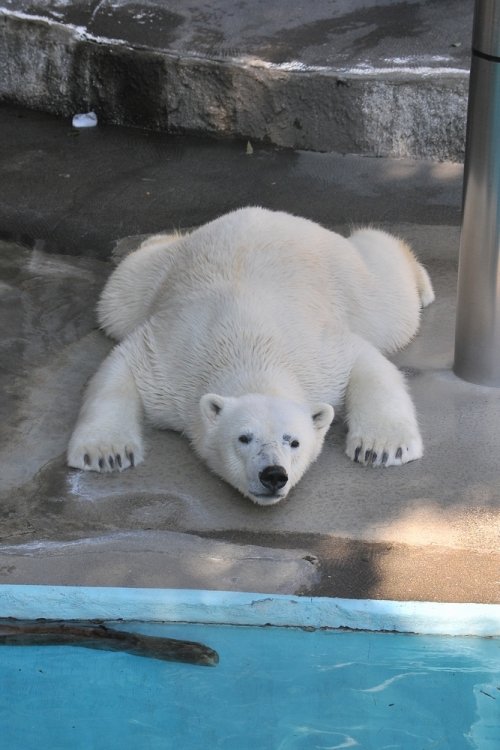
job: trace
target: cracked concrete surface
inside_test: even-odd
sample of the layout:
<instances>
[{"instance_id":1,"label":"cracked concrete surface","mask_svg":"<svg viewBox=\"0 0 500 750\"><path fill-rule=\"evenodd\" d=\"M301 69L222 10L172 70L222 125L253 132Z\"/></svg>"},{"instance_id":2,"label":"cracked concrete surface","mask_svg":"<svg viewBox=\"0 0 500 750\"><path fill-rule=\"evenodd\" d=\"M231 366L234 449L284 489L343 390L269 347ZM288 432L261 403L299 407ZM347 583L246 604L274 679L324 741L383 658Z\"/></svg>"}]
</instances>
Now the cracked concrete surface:
<instances>
[{"instance_id":1,"label":"cracked concrete surface","mask_svg":"<svg viewBox=\"0 0 500 750\"><path fill-rule=\"evenodd\" d=\"M460 166L373 160L265 151L243 158L233 144L185 143L181 149L177 140L156 140L155 183L144 183L153 168L148 161L139 162L147 135L106 129L73 141L64 174L84 173L88 181L71 192L60 189L67 126L50 118L0 110L10 140L2 145L12 167L9 182L0 188L0 224L8 235L29 238L29 244L10 239L0 243L1 360L0 483L0 581L215 588L451 601L499 601L500 469L495 452L500 422L500 391L465 383L452 374L455 296L459 232ZM340 230L351 223L372 221L410 240L435 282L437 301L423 313L421 333L395 360L406 373L416 403L425 443L425 458L404 467L378 470L353 465L344 454L344 427L340 412L320 457L284 503L266 509L255 506L207 470L179 434L146 429L147 458L142 465L120 474L80 473L65 466L64 452L80 403L82 387L112 345L95 327L94 304L112 266L110 238L193 225L232 208L234 199L241 205L258 202L302 213ZM270 200L258 200L266 185L279 179L283 189ZM105 173L84 171L101 154L107 160ZM212 176L213 188L202 203L198 187ZM154 205L144 200L144 192L158 191ZM177 185L179 196L161 192ZM86 199L94 191L94 213ZM31 147L36 135L36 159ZM37 220L43 211L45 226Z\"/></svg>"}]
</instances>

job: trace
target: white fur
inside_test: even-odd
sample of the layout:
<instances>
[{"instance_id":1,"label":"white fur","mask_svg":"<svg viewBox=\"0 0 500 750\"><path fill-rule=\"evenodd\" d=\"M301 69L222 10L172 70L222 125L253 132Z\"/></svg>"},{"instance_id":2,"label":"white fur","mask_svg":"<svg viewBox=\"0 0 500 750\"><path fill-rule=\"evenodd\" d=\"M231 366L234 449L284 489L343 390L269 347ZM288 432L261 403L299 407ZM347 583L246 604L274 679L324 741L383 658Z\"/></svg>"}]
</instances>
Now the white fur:
<instances>
[{"instance_id":1,"label":"white fur","mask_svg":"<svg viewBox=\"0 0 500 750\"><path fill-rule=\"evenodd\" d=\"M319 454L336 405L345 397L349 429L346 451L353 460L372 465L402 464L423 455L415 411L401 373L383 356L406 345L418 330L420 309L435 299L429 277L402 240L372 229L358 230L348 240L306 219L258 208L244 208L224 216L184 236L170 235L152 237L118 266L103 291L98 308L99 321L106 332L120 340L89 385L68 452L69 466L102 471L124 468L142 460L141 410L158 426L183 431L209 467L258 504L273 504L285 496Z\"/></svg>"}]
</instances>

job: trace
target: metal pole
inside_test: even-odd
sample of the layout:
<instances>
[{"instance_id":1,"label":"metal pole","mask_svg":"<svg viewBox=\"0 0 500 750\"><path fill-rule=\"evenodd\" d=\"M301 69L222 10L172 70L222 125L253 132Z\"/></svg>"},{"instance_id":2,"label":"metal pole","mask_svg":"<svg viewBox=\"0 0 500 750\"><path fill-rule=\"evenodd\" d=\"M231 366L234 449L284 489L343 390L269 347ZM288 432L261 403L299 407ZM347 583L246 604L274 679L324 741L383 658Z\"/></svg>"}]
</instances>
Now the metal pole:
<instances>
[{"instance_id":1,"label":"metal pole","mask_svg":"<svg viewBox=\"0 0 500 750\"><path fill-rule=\"evenodd\" d=\"M476 0L474 18L464 181L463 209L458 281L458 295L454 371L461 378L479 384L500 387L500 70L500 0Z\"/></svg>"}]
</instances>

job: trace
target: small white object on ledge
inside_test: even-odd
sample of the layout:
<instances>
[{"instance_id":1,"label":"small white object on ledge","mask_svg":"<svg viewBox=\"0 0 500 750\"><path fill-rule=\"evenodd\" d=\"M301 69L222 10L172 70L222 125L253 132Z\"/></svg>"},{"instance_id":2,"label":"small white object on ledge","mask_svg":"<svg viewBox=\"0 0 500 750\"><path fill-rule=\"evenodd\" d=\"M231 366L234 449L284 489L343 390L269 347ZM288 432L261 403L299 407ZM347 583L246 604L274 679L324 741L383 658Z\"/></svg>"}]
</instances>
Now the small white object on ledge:
<instances>
[{"instance_id":1,"label":"small white object on ledge","mask_svg":"<svg viewBox=\"0 0 500 750\"><path fill-rule=\"evenodd\" d=\"M97 124L97 116L95 112L91 111L92 112L75 114L72 119L72 123L73 127L80 128L84 128L95 127Z\"/></svg>"}]
</instances>

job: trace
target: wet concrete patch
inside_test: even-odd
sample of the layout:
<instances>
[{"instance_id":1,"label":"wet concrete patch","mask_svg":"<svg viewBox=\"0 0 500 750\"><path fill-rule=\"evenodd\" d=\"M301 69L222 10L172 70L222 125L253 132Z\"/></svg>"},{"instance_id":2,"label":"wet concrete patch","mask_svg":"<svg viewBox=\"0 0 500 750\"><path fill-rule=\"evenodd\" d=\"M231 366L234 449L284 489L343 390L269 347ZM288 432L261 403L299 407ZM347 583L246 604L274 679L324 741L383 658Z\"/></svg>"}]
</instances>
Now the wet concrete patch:
<instances>
[{"instance_id":1,"label":"wet concrete patch","mask_svg":"<svg viewBox=\"0 0 500 750\"><path fill-rule=\"evenodd\" d=\"M384 224L416 224L415 246L419 251L423 244L419 233L421 225L459 225L462 171L461 165L405 160L388 160L287 151L255 145L252 156L246 153L246 142L231 143L173 137L137 130L106 127L77 132L68 121L22 110L0 108L0 159L7 178L1 185L0 232L7 238L31 242L44 240L44 249L64 255L81 255L107 259L118 238L195 226L232 209L252 204L299 214L333 227L358 225L366 223Z\"/></svg>"},{"instance_id":2,"label":"wet concrete patch","mask_svg":"<svg viewBox=\"0 0 500 750\"><path fill-rule=\"evenodd\" d=\"M1 344L4 364L0 373L0 384L3 388L2 411L3 418L0 424L0 461L2 465L0 492L9 492L28 481L56 454L64 450L68 431L79 407L79 391L109 347L109 343L95 331L94 305L107 273L104 263L83 258L49 256L37 247L30 249L11 243L0 242L1 271L3 276L2 317L4 334Z\"/></svg>"}]
</instances>

